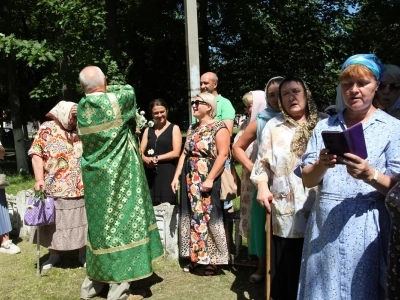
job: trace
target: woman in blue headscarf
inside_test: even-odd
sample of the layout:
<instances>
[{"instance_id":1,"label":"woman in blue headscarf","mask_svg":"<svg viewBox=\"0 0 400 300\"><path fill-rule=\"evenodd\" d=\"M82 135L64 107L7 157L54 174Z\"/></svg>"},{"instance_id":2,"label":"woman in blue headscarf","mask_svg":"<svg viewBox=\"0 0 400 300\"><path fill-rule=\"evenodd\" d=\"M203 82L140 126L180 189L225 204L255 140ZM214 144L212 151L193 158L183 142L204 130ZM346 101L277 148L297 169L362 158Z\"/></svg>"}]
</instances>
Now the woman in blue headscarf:
<instances>
[{"instance_id":1,"label":"woman in blue headscarf","mask_svg":"<svg viewBox=\"0 0 400 300\"><path fill-rule=\"evenodd\" d=\"M319 193L311 212L308 222L305 236L298 294L298 299L385 299L386 288L385 281L390 221L385 205L385 196L393 185L399 180L400 166L400 122L372 105L385 68L374 54L359 54L351 57L344 63L339 77L345 109L338 114L318 123L308 144L306 152L302 158L302 174L303 182L306 187L318 186ZM367 149L368 157L364 159L349 153L339 156L332 154L325 148L321 135L322 130L343 131L357 123L362 123Z\"/></svg>"}]
</instances>

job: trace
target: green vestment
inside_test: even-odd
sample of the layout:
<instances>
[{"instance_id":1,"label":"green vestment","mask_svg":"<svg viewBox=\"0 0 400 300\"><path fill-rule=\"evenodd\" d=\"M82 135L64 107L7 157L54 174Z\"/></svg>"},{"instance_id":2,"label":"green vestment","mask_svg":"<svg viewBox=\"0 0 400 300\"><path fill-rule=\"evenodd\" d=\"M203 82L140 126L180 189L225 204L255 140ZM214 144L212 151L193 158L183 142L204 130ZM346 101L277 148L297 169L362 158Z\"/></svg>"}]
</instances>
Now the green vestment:
<instances>
[{"instance_id":1,"label":"green vestment","mask_svg":"<svg viewBox=\"0 0 400 300\"><path fill-rule=\"evenodd\" d=\"M90 94L80 100L78 107L78 133L83 143L82 174L85 191L85 198L88 223L87 262L86 268L88 277L97 281L111 283L116 283L132 281L144 278L152 274L152 261L164 254L156 222L150 194L141 159L137 142L134 134L136 110L135 92L130 85L123 86L109 86L106 93L96 93Z\"/></svg>"}]
</instances>

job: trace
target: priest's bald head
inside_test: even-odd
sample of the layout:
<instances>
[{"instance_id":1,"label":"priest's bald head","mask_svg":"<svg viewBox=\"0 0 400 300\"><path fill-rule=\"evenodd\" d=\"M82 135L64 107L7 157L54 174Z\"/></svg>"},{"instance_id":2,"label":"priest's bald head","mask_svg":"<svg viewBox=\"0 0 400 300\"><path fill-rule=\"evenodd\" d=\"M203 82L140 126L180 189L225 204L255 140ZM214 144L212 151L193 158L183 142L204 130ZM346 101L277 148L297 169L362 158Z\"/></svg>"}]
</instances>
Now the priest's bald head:
<instances>
[{"instance_id":1,"label":"priest's bald head","mask_svg":"<svg viewBox=\"0 0 400 300\"><path fill-rule=\"evenodd\" d=\"M100 68L96 66L87 66L80 72L79 77L80 83L82 87L84 90L85 94L90 94L96 92L106 92L107 85L106 78L104 74Z\"/></svg>"}]
</instances>

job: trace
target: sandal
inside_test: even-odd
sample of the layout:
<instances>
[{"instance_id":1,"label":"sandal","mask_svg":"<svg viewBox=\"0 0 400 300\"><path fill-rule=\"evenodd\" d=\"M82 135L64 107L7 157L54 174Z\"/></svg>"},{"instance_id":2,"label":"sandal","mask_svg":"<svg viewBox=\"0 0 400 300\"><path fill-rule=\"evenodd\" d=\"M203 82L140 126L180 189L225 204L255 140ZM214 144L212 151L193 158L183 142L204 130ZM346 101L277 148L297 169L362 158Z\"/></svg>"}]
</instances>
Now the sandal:
<instances>
[{"instance_id":1,"label":"sandal","mask_svg":"<svg viewBox=\"0 0 400 300\"><path fill-rule=\"evenodd\" d=\"M183 271L186 273L192 272L193 271L201 265L195 262L191 262L183 268Z\"/></svg>"},{"instance_id":2,"label":"sandal","mask_svg":"<svg viewBox=\"0 0 400 300\"><path fill-rule=\"evenodd\" d=\"M217 274L218 269L217 265L210 265L212 264L208 265L207 266L205 269L204 275L207 276L213 276Z\"/></svg>"}]
</instances>

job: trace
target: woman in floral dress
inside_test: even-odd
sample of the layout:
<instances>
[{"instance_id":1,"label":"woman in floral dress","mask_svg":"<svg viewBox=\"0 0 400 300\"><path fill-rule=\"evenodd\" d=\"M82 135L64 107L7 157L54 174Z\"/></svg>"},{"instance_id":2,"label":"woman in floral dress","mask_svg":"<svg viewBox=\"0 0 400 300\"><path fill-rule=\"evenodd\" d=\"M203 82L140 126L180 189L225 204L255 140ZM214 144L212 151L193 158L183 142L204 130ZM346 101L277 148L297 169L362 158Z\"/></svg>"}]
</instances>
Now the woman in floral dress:
<instances>
[{"instance_id":1,"label":"woman in floral dress","mask_svg":"<svg viewBox=\"0 0 400 300\"><path fill-rule=\"evenodd\" d=\"M198 123L191 125L187 133L187 137L183 152L181 156L171 185L174 192L178 191L179 181L181 181L181 240L180 251L182 257L190 257L191 262L182 270L189 272L201 265L206 266L204 275L214 275L217 271L217 265L228 264L229 254L225 234L223 220L223 204L220 200L221 176L229 151L230 135L228 130L223 122L214 119L217 110L215 97L209 93L199 93L192 103L193 116L198 119Z\"/></svg>"},{"instance_id":2,"label":"woman in floral dress","mask_svg":"<svg viewBox=\"0 0 400 300\"><path fill-rule=\"evenodd\" d=\"M240 223L239 227L240 235L248 239L249 242L250 236L251 208L254 186L250 180L250 171L245 168L242 168L241 180L240 205ZM262 111L266 106L265 91L252 91L245 94L242 99L245 106L248 117L241 125L238 132L235 137L233 144L233 147L238 141L251 121L255 120L258 113ZM258 147L254 147L253 141L244 151L246 156L255 159Z\"/></svg>"},{"instance_id":3,"label":"woman in floral dress","mask_svg":"<svg viewBox=\"0 0 400 300\"><path fill-rule=\"evenodd\" d=\"M37 230L40 230L40 244L45 247L49 247L50 257L43 265L42 269L50 269L61 262L61 251L66 251L79 249L79 260L82 265L86 266L86 253L87 221L81 167L82 143L76 132L76 126L77 104L69 101L61 101L45 116L51 119L41 125L28 152L32 159L33 168L36 182L34 188L36 190L42 190L48 195L54 197L56 214L55 224L38 227L32 233L30 239L31 243L37 243Z\"/></svg>"},{"instance_id":4,"label":"woman in floral dress","mask_svg":"<svg viewBox=\"0 0 400 300\"><path fill-rule=\"evenodd\" d=\"M264 279L266 262L265 256L266 250L266 238L265 229L266 215L265 208L259 205L256 199L257 191L254 185L250 180L250 175L255 161L257 157L258 147L261 141L261 133L266 123L271 119L281 113L280 112L278 101L278 92L279 84L284 78L279 76L269 79L262 99L265 109L260 112L254 104L253 106L250 125L246 127L243 133L233 147L233 153L235 157L243 166L242 171L241 211L240 220L240 225L241 235L248 233L248 239L247 243L250 254L258 256L258 269L250 276L249 281L253 283L259 283ZM247 188L248 194L244 194L243 187L243 182L247 183ZM243 179L245 173L247 181ZM252 148L250 153L249 148Z\"/></svg>"}]
</instances>

